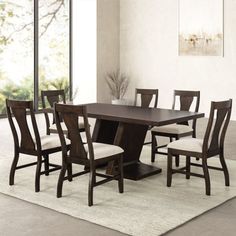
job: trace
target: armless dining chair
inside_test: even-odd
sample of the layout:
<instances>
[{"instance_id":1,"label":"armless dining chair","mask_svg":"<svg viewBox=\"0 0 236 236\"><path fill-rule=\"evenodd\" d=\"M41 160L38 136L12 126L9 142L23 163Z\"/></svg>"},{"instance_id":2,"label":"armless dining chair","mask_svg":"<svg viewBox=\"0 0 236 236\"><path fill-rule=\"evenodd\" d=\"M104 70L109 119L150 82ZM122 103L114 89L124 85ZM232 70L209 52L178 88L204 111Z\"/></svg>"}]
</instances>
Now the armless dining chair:
<instances>
[{"instance_id":1,"label":"armless dining chair","mask_svg":"<svg viewBox=\"0 0 236 236\"><path fill-rule=\"evenodd\" d=\"M54 164L49 163L49 154L59 152L62 150L61 146L60 141L57 135L46 135L40 136L37 125L33 108L33 101L20 101L10 100L6 99L6 106L8 118L14 140L14 157L11 168L10 173L9 184L12 185L14 184L14 179L16 170L31 166L36 165L35 186L35 192L40 192L40 176L44 174L47 176L50 172L55 171L61 169L61 166ZM36 157L37 161L35 162L18 166L18 162L20 154L31 155ZM41 171L41 166L43 162L45 166L45 171ZM64 148L68 149L69 142L67 142ZM29 117L27 117L27 112L29 113Z\"/></svg>"},{"instance_id":2,"label":"armless dining chair","mask_svg":"<svg viewBox=\"0 0 236 236\"><path fill-rule=\"evenodd\" d=\"M140 89L136 88L135 93L135 99L134 104L135 106L139 106L139 105L144 108L153 107L151 108L156 108L158 103L158 94L159 90L157 89ZM153 102L153 105L150 104Z\"/></svg>"},{"instance_id":3,"label":"armless dining chair","mask_svg":"<svg viewBox=\"0 0 236 236\"><path fill-rule=\"evenodd\" d=\"M211 102L210 114L206 131L203 140L194 138L185 139L181 139L176 141L171 142L168 146L168 156L167 179L167 186L170 187L172 182L172 174L177 173L181 173L186 175L186 179L190 179L190 176L194 176L204 178L205 182L205 189L206 195L211 195L211 186L210 182L209 169L223 171L225 179L225 185L228 186L230 185L229 173L227 167L224 156L224 145L225 137L228 126L230 120L232 105L232 99L228 100L219 102ZM185 170L177 169L177 170L172 168L172 157L176 155L181 155L186 156L186 166ZM215 156L219 156L220 162L222 167L208 166L208 159ZM201 174L191 172L191 166L201 167L203 170L203 175ZM191 157L201 158L202 162L201 164L191 162Z\"/></svg>"},{"instance_id":4,"label":"armless dining chair","mask_svg":"<svg viewBox=\"0 0 236 236\"><path fill-rule=\"evenodd\" d=\"M57 191L57 197L60 198L62 194L63 181L67 180L72 181L73 178L90 172L89 179L88 204L90 206L94 205L93 204L93 191L94 187L98 186L112 180L118 180L119 193L123 193L123 149L118 146L101 143L92 142L88 120L86 106L80 105L80 106L60 104L55 103L54 106L56 122L57 128L61 143L62 149L62 159L63 157L61 173L58 180ZM97 167L114 161L117 165L117 171L114 176L100 173L96 172ZM63 119L70 135L71 144L69 152L67 152L66 145L66 139L63 134L62 125L61 127L60 116ZM80 132L77 132L80 118L82 119L85 127L86 145L82 140ZM84 171L78 173L72 174L72 168L72 164L82 165L86 166L85 167ZM102 177L102 180L96 181L96 176ZM67 177L65 175L67 169Z\"/></svg>"},{"instance_id":5,"label":"armless dining chair","mask_svg":"<svg viewBox=\"0 0 236 236\"><path fill-rule=\"evenodd\" d=\"M135 93L135 97L134 106L140 106L143 108L157 108L158 101L158 97L159 91L158 89L140 89L136 88ZM144 145L150 144L152 143L150 140L149 142L145 142ZM148 130L150 131L152 127L151 125Z\"/></svg>"},{"instance_id":6,"label":"armless dining chair","mask_svg":"<svg viewBox=\"0 0 236 236\"><path fill-rule=\"evenodd\" d=\"M192 136L192 137L196 137L196 119L193 119L191 127L188 122L188 121L175 124L168 125L157 127L153 127L151 130L152 140L151 161L154 162L155 160L155 154L158 154L167 155L167 152L160 151L161 148L167 147L167 145L162 145L158 146L157 138L158 136L167 137L169 138L171 143L175 138L177 140L183 137ZM190 91L178 90L174 90L174 96L172 108L173 109L184 111L188 111L190 110L192 105L194 106L193 111L198 113L200 101L200 91ZM179 166L179 158L180 157L176 156L176 166Z\"/></svg>"},{"instance_id":7,"label":"armless dining chair","mask_svg":"<svg viewBox=\"0 0 236 236\"><path fill-rule=\"evenodd\" d=\"M66 99L64 90L42 90L41 93L42 104L43 110L45 116L46 126L46 134L49 135L52 133L57 133L57 130L55 122L55 118L53 112L53 105L56 101L56 103L61 103L65 104L66 103ZM60 119L61 123L62 129L66 135L67 130L64 123L62 119ZM79 131L82 132L84 131L84 126L83 122L80 122L79 127Z\"/></svg>"}]
</instances>

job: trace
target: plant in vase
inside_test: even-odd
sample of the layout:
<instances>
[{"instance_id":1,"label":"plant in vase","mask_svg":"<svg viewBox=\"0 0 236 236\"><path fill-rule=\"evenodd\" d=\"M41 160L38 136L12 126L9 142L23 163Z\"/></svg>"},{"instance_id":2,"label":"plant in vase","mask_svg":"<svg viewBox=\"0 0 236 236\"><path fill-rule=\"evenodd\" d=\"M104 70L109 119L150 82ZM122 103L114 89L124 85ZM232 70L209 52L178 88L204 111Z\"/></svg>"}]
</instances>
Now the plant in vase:
<instances>
[{"instance_id":1,"label":"plant in vase","mask_svg":"<svg viewBox=\"0 0 236 236\"><path fill-rule=\"evenodd\" d=\"M129 78L124 74L119 72L121 71L119 70L108 73L107 74L106 81L108 86L110 90L110 94L111 94L113 98L112 103L113 104L125 105L126 103L126 102L123 98L127 90L129 83Z\"/></svg>"}]
</instances>

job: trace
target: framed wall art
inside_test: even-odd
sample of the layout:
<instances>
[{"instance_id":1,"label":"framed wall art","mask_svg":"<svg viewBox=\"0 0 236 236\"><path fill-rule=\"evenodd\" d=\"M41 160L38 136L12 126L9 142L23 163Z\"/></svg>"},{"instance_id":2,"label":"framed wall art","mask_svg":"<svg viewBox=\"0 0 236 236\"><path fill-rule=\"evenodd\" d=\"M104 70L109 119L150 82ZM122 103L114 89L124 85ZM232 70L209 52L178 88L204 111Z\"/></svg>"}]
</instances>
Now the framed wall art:
<instances>
[{"instance_id":1,"label":"framed wall art","mask_svg":"<svg viewBox=\"0 0 236 236\"><path fill-rule=\"evenodd\" d=\"M223 42L224 38L223 31L223 24L224 0L179 0L179 56L223 56Z\"/></svg>"}]
</instances>

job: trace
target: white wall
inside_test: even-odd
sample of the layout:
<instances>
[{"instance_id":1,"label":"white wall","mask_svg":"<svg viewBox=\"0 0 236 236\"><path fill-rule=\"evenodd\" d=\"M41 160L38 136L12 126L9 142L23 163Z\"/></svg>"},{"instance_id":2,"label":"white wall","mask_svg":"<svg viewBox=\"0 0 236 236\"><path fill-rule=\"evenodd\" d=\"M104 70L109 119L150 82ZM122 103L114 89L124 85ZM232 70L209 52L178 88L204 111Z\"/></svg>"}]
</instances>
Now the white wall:
<instances>
[{"instance_id":1,"label":"white wall","mask_svg":"<svg viewBox=\"0 0 236 236\"><path fill-rule=\"evenodd\" d=\"M79 88L78 93L75 99L74 98L75 103L88 103L97 101L100 102L111 102L111 97L105 81L106 74L119 68L120 58L120 37L119 39L120 29L119 25L120 21L120 0L73 0L73 85L74 89Z\"/></svg>"},{"instance_id":2,"label":"white wall","mask_svg":"<svg viewBox=\"0 0 236 236\"><path fill-rule=\"evenodd\" d=\"M77 103L87 103L96 102L97 98L97 37L96 39L97 31L97 0L73 0L73 87L75 91L78 87L78 93L74 100L76 104Z\"/></svg>"},{"instance_id":3,"label":"white wall","mask_svg":"<svg viewBox=\"0 0 236 236\"><path fill-rule=\"evenodd\" d=\"M106 102L111 103L111 97L108 88L105 81L106 74L119 68L120 56L120 47L119 49L120 41L120 36L119 38L120 29L119 25L120 19L120 14L119 16L120 9L119 0L98 0L97 5L97 90L98 102Z\"/></svg>"},{"instance_id":4,"label":"white wall","mask_svg":"<svg viewBox=\"0 0 236 236\"><path fill-rule=\"evenodd\" d=\"M159 107L171 108L172 100L172 94L174 89L201 90L201 100L200 111L208 113L211 100L218 100L232 98L234 99L234 107L236 107L236 9L236 0L225 0L225 17L224 21L225 45L224 57L182 57L178 56L178 1L168 0L120 0L120 64L121 70L129 74L132 80L128 95L129 99L134 99L134 87L147 88L160 88L159 101ZM232 118L236 120L236 109L233 109Z\"/></svg>"}]
</instances>

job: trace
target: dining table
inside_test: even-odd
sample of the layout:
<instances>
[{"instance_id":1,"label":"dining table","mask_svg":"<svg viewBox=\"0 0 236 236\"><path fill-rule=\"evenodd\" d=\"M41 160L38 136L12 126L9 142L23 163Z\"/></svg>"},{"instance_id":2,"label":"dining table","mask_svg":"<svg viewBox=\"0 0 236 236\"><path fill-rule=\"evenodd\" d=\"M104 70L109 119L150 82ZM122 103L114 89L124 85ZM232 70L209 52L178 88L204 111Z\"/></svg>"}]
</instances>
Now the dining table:
<instances>
[{"instance_id":1,"label":"dining table","mask_svg":"<svg viewBox=\"0 0 236 236\"><path fill-rule=\"evenodd\" d=\"M140 157L143 146L148 129L153 126L160 126L183 122L204 117L204 113L158 108L145 108L136 106L118 105L99 103L92 103L90 104L86 104L88 117L97 119L96 120L92 136L93 142L97 142L116 145L120 146L124 151L123 155L124 171L124 178L132 180L139 180L149 176L161 173L162 169L150 164L141 163ZM107 174L113 174L116 170L116 163L112 162L106 168Z\"/></svg>"}]
</instances>

